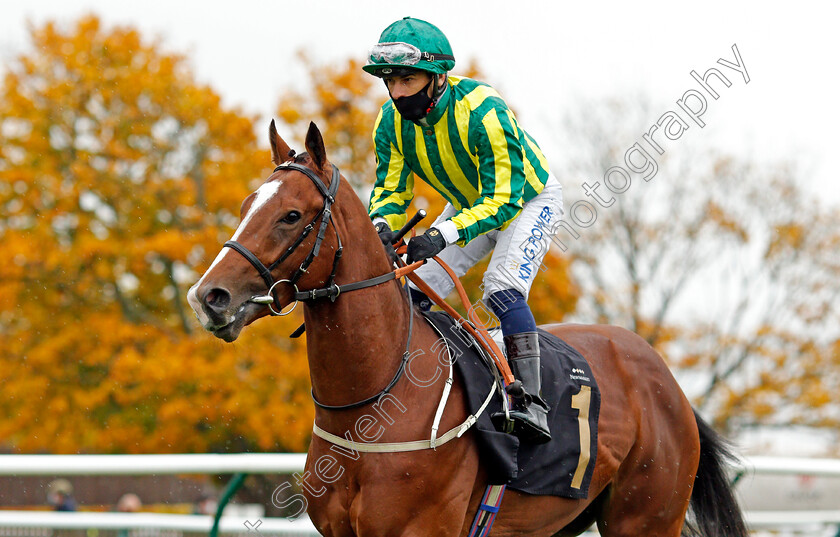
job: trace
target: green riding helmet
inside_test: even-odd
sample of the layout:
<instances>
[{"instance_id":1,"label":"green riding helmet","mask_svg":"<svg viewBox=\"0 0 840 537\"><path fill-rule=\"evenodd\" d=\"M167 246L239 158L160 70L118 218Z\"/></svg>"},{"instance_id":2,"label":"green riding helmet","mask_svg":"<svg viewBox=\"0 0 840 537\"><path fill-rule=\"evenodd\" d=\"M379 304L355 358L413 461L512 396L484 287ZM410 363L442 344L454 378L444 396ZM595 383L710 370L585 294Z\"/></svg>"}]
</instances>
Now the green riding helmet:
<instances>
[{"instance_id":1,"label":"green riding helmet","mask_svg":"<svg viewBox=\"0 0 840 537\"><path fill-rule=\"evenodd\" d=\"M368 64L362 67L365 71L378 77L402 75L415 70L422 70L434 74L443 74L454 67L455 61L449 41L439 28L423 20L406 17L387 27L382 33L377 44L371 50Z\"/></svg>"}]
</instances>

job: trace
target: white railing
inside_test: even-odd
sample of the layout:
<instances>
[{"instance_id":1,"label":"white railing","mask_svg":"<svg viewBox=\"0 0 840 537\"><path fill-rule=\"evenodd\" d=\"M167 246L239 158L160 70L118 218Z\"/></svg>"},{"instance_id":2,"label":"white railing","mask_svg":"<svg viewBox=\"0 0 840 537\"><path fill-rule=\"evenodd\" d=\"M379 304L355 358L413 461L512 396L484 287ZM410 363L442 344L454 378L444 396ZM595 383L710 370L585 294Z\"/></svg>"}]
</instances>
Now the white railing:
<instances>
[{"instance_id":1,"label":"white railing","mask_svg":"<svg viewBox=\"0 0 840 537\"><path fill-rule=\"evenodd\" d=\"M0 475L126 475L226 473L290 473L303 470L306 454L299 453L249 453L245 454L164 454L142 455L0 455ZM799 458L756 456L742 459L741 467L749 474L810 475L840 477L840 460L820 458Z\"/></svg>"},{"instance_id":2,"label":"white railing","mask_svg":"<svg viewBox=\"0 0 840 537\"><path fill-rule=\"evenodd\" d=\"M767 475L808 475L828 477L840 477L840 460L823 458L800 458L765 456L757 456L742 459L742 468L749 473Z\"/></svg>"},{"instance_id":3,"label":"white railing","mask_svg":"<svg viewBox=\"0 0 840 537\"><path fill-rule=\"evenodd\" d=\"M17 528L44 528L70 530L85 530L93 528L100 530L120 530L134 528L154 528L160 530L201 533L209 532L213 523L213 517L202 515L186 515L143 513L65 512L22 511L0 511L0 527ZM264 518L251 520L241 517L224 516L220 520L219 533L271 533L285 535L319 535L312 524L306 517L294 521L282 518Z\"/></svg>"},{"instance_id":4,"label":"white railing","mask_svg":"<svg viewBox=\"0 0 840 537\"><path fill-rule=\"evenodd\" d=\"M306 454L293 453L287 454L257 453L247 454L163 454L141 455L0 455L0 475L138 475L193 474L265 473L289 473L301 471L305 462Z\"/></svg>"},{"instance_id":5,"label":"white railing","mask_svg":"<svg viewBox=\"0 0 840 537\"><path fill-rule=\"evenodd\" d=\"M65 475L153 475L176 474L290 473L302 471L307 455L298 453L284 454L257 453L253 454L163 454L141 455L0 455L0 475ZM69 530L95 528L101 530L120 530L128 528L153 528L167 531L208 533L212 526L213 516L142 513L104 513L84 512L66 513L35 511L0 511L0 528L44 528ZM219 533L255 533L304 536L319 536L310 520L304 516L297 520L263 517L257 520L248 520L242 517L222 516L219 525Z\"/></svg>"},{"instance_id":6,"label":"white railing","mask_svg":"<svg viewBox=\"0 0 840 537\"><path fill-rule=\"evenodd\" d=\"M0 455L0 475L140 475L163 474L277 473L290 473L302 471L306 454L171 454L167 455ZM72 529L90 528L109 529L136 528L140 527L189 532L207 532L212 524L212 517L204 516L142 513L66 513L19 511L0 511L0 527ZM775 457L750 457L742 460L741 468L746 475L807 475L829 477L840 477L840 460ZM753 511L746 514L749 526L753 529L765 529L783 526L840 524L840 510L827 511ZM304 518L294 521L281 518L261 518L258 532L285 535L317 535L310 521ZM239 517L224 516L220 522L220 532L225 533L244 533L257 522Z\"/></svg>"}]
</instances>

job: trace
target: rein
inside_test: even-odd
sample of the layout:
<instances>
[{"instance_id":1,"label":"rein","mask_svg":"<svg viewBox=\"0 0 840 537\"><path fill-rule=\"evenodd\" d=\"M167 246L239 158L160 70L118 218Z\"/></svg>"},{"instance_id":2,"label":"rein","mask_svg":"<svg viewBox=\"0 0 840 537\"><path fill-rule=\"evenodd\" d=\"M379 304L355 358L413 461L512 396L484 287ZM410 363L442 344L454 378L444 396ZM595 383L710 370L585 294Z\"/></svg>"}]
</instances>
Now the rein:
<instances>
[{"instance_id":1,"label":"rein","mask_svg":"<svg viewBox=\"0 0 840 537\"><path fill-rule=\"evenodd\" d=\"M319 402L315 396L313 387L311 391L311 395L314 403L319 407L323 409L336 411L353 409L368 405L377 401L392 389L403 375L410 355L410 345L414 322L414 315L409 312L409 324L405 350L396 373L388 385L377 394L360 401L343 405L327 405ZM392 277L382 281L387 281L396 277L396 271L385 274ZM411 308L411 299L409 293L409 308Z\"/></svg>"},{"instance_id":2,"label":"rein","mask_svg":"<svg viewBox=\"0 0 840 537\"><path fill-rule=\"evenodd\" d=\"M459 438L473 426L489 404L497 390L497 382L491 383L490 389L482 404L474 414L470 414L462 423L452 428L438 438L437 433L453 382L453 361L447 340L434 324L430 324L445 343L449 354L449 373L433 421L429 439L404 442L382 443L356 442L325 431L313 422L313 434L335 445L359 452L374 453L392 453L434 449L452 440ZM470 316L470 322L465 319L427 286L427 285L412 272L423 265L426 261L420 261L397 269L391 273L400 278L407 276L436 303L451 315L462 328L472 335L475 342L489 355L499 368L504 380L496 377L502 389L508 381L508 375L512 375L507 365L494 341L477 317ZM449 266L437 257L432 258L441 265L453 279L461 299L465 306L469 303L462 285ZM376 400L393 387L404 369L409 350L407 347L397 375L385 391L367 400L362 404L367 404ZM503 410L508 414L509 410L507 398L502 397ZM328 408L314 400L314 391L313 399L318 407ZM409 308L411 308L411 300L409 292ZM414 315L410 313L409 317L413 320Z\"/></svg>"}]
</instances>

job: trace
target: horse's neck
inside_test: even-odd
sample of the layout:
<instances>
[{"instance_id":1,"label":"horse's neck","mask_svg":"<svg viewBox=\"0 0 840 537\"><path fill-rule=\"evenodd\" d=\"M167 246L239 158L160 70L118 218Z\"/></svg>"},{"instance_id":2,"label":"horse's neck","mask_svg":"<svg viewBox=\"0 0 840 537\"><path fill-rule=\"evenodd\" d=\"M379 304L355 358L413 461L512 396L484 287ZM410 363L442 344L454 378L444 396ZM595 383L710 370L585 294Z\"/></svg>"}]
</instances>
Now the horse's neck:
<instances>
[{"instance_id":1,"label":"horse's neck","mask_svg":"<svg viewBox=\"0 0 840 537\"><path fill-rule=\"evenodd\" d=\"M370 288L343 294L334 304L325 299L314 305L308 305L305 312L308 354L314 382L322 379L315 377L323 367L329 378L344 378L355 373L376 379L378 370L392 362L397 363L405 348L408 326L408 309L394 281ZM367 277L344 282L337 280L339 284L366 279Z\"/></svg>"},{"instance_id":2,"label":"horse's neck","mask_svg":"<svg viewBox=\"0 0 840 537\"><path fill-rule=\"evenodd\" d=\"M322 300L307 304L305 315L307 338L307 351L314 393L319 400L327 404L343 404L355 402L373 395L386 386L393 376L405 351L408 335L409 309L398 284L393 280L382 284L340 295L336 301ZM339 285L360 281L386 273L390 268L380 242L372 228L360 230L345 224L368 218L359 202L357 207L351 207L348 214L337 215L336 224L344 242L344 252L338 267L336 281Z\"/></svg>"}]
</instances>

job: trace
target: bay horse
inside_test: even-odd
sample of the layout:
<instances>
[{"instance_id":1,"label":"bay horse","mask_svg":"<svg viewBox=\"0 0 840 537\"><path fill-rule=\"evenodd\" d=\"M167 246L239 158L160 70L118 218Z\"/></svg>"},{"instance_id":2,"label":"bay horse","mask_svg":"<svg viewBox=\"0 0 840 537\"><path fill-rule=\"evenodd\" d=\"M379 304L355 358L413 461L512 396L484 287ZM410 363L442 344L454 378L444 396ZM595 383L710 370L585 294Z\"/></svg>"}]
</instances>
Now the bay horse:
<instances>
[{"instance_id":1,"label":"bay horse","mask_svg":"<svg viewBox=\"0 0 840 537\"><path fill-rule=\"evenodd\" d=\"M340 437L365 439L372 446L428 439L439 406L443 408L440 431L458 428L474 409L467 408L462 378L448 382L432 352L440 337L410 304L386 254L364 206L347 181L328 160L320 130L311 123L305 141L306 154L296 155L278 134L272 120L269 132L272 161L277 167L261 187L242 202L240 225L206 272L189 291L188 299L204 328L225 341L234 341L245 326L270 313L284 314L283 308L302 300L316 427ZM566 341L587 359L601 391L596 463L586 499L571 499L506 491L492 530L494 536L576 536L594 523L605 537L675 537L682 534L710 537L744 537L748 533L726 476L727 444L696 415L662 358L642 338L620 327L556 324L541 327ZM474 435L470 431L435 449L399 452L364 452L340 447L313 434L304 472L299 478L311 520L323 536L466 536L484 490L487 470L481 465ZM399 375L408 366L413 378L437 380L421 386ZM438 402L448 383L452 386L448 404ZM421 357L406 365L408 353Z\"/></svg>"}]
</instances>

